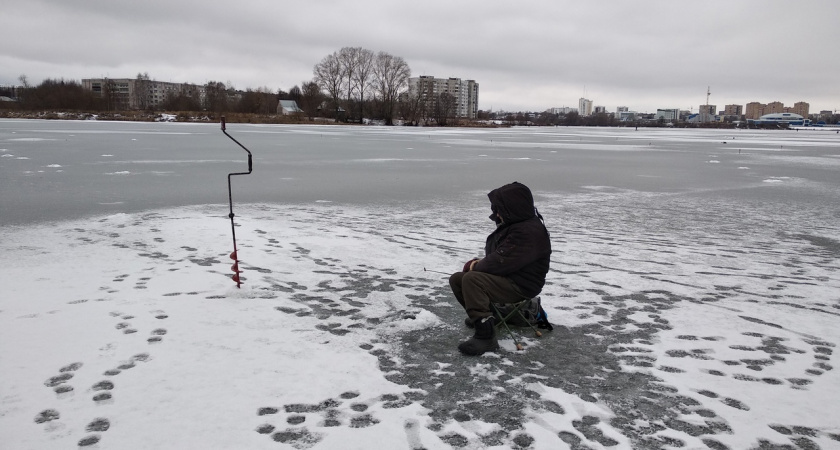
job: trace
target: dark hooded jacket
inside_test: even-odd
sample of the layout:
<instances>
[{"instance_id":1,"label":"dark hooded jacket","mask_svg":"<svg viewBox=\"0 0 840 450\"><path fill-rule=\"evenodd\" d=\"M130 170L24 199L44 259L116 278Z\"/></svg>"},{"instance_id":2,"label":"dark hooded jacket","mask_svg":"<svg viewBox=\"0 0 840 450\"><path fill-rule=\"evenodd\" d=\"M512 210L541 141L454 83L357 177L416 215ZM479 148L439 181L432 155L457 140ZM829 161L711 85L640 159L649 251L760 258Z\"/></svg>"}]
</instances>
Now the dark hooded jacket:
<instances>
[{"instance_id":1,"label":"dark hooded jacket","mask_svg":"<svg viewBox=\"0 0 840 450\"><path fill-rule=\"evenodd\" d=\"M551 247L549 234L535 208L532 194L528 187L518 182L514 182L491 191L488 195L493 213L490 218L497 222L497 229L487 237L485 248L485 257L474 266L473 270L506 277L513 281L525 296L530 298L539 294L544 285L550 262ZM502 215L501 224L496 214Z\"/></svg>"}]
</instances>

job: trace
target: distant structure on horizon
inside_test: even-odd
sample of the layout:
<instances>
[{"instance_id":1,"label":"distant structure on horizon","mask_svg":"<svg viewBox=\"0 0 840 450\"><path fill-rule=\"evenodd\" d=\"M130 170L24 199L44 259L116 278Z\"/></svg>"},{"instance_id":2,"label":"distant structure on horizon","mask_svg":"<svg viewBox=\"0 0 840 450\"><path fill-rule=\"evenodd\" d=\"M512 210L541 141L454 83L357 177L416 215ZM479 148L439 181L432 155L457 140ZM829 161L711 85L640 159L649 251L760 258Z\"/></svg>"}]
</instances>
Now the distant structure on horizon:
<instances>
[{"instance_id":1,"label":"distant structure on horizon","mask_svg":"<svg viewBox=\"0 0 840 450\"><path fill-rule=\"evenodd\" d=\"M796 103L791 107L785 107L783 103L776 101L767 104L763 104L759 102L751 102L746 105L745 118L748 119L758 119L765 115L772 114L791 113L796 114L808 118L810 105L806 102L802 101Z\"/></svg>"},{"instance_id":2,"label":"distant structure on horizon","mask_svg":"<svg viewBox=\"0 0 840 450\"><path fill-rule=\"evenodd\" d=\"M726 105L724 110L723 115L728 116L737 116L739 117L743 115L743 105L738 105L732 104L730 105Z\"/></svg>"},{"instance_id":3,"label":"distant structure on horizon","mask_svg":"<svg viewBox=\"0 0 840 450\"><path fill-rule=\"evenodd\" d=\"M578 111L581 116L588 116L592 115L593 111L593 101L585 98L579 98L579 104Z\"/></svg>"},{"instance_id":4,"label":"distant structure on horizon","mask_svg":"<svg viewBox=\"0 0 840 450\"><path fill-rule=\"evenodd\" d=\"M108 97L109 107L118 110L141 110L149 108L158 108L165 102L169 94L177 95L182 94L197 97L202 104L205 100L206 95L205 86L186 83L177 83L157 81L141 78L122 78L118 79L102 78L94 78L90 79L82 79L82 87L102 97Z\"/></svg>"},{"instance_id":5,"label":"distant structure on horizon","mask_svg":"<svg viewBox=\"0 0 840 450\"><path fill-rule=\"evenodd\" d=\"M553 114L564 115L572 113L572 112L577 113L578 109L577 108L567 107L563 106L565 107L559 107L549 108L548 113Z\"/></svg>"},{"instance_id":6,"label":"distant structure on horizon","mask_svg":"<svg viewBox=\"0 0 840 450\"><path fill-rule=\"evenodd\" d=\"M763 115L757 119L748 119L748 123L756 125L778 125L780 124L796 126L806 126L811 124L810 120L798 114L787 112L789 113L772 113Z\"/></svg>"},{"instance_id":7,"label":"distant structure on horizon","mask_svg":"<svg viewBox=\"0 0 840 450\"><path fill-rule=\"evenodd\" d=\"M680 116L680 109L657 109L655 117L656 120L673 121L679 120Z\"/></svg>"},{"instance_id":8,"label":"distant structure on horizon","mask_svg":"<svg viewBox=\"0 0 840 450\"><path fill-rule=\"evenodd\" d=\"M716 110L716 105L705 104L699 106L697 121L703 123L712 122L716 120L717 111Z\"/></svg>"},{"instance_id":9,"label":"distant structure on horizon","mask_svg":"<svg viewBox=\"0 0 840 450\"><path fill-rule=\"evenodd\" d=\"M479 84L473 80L462 80L458 78L436 78L432 76L409 77L409 93L413 96L417 94L425 104L428 111L433 111L440 95L445 93L455 98L455 107L454 116L461 118L476 118L478 110L478 104Z\"/></svg>"}]
</instances>

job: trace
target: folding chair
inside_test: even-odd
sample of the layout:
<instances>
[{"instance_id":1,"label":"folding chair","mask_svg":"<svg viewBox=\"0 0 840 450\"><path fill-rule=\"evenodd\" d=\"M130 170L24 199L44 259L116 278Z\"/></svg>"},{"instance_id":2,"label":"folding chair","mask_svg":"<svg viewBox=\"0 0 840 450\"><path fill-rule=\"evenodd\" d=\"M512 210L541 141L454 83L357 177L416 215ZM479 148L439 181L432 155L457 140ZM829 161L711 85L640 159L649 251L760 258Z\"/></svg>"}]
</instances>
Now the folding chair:
<instances>
[{"instance_id":1,"label":"folding chair","mask_svg":"<svg viewBox=\"0 0 840 450\"><path fill-rule=\"evenodd\" d=\"M518 341L510 326L523 327L523 325L513 324L509 325L507 321L521 319L521 323L527 324L535 333L536 337L541 337L542 333L526 318L522 312L523 308L528 305L531 300L530 298L516 303L508 304L504 306L512 306L511 310L505 314L500 309L503 305L491 303L491 306L498 321L496 325L497 330L504 328L514 341L516 348L520 351L524 349L523 345ZM551 330L553 327L548 323L547 318L544 321L544 326L539 322L541 327ZM542 313L542 309L539 311Z\"/></svg>"}]
</instances>

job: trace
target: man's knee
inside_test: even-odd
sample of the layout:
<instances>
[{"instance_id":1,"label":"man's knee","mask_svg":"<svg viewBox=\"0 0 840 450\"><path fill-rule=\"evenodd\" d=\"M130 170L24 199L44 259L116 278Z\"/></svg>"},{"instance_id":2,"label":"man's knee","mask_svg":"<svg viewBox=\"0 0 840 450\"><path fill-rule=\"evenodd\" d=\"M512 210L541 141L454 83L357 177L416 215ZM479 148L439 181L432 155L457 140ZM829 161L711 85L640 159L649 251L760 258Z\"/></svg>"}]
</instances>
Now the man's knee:
<instances>
[{"instance_id":1,"label":"man's knee","mask_svg":"<svg viewBox=\"0 0 840 450\"><path fill-rule=\"evenodd\" d=\"M466 275L462 272L456 272L451 275L449 279L449 283L453 290L457 287L459 289L462 285L462 281L464 275Z\"/></svg>"},{"instance_id":2,"label":"man's knee","mask_svg":"<svg viewBox=\"0 0 840 450\"><path fill-rule=\"evenodd\" d=\"M484 280L486 280L488 274L481 272L472 271L470 272L462 273L461 281L461 285L465 287L468 286L477 286L482 285Z\"/></svg>"}]
</instances>

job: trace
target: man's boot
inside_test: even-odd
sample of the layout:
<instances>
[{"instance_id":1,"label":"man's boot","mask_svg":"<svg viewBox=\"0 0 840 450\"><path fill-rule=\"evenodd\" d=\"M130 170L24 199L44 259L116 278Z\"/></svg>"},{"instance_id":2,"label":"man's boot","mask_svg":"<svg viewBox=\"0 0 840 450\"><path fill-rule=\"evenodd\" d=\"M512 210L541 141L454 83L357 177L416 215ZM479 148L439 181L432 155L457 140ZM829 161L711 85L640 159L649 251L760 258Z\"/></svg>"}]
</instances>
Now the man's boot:
<instances>
[{"instance_id":1,"label":"man's boot","mask_svg":"<svg viewBox=\"0 0 840 450\"><path fill-rule=\"evenodd\" d=\"M475 335L470 339L460 344L457 348L463 353L472 356L479 356L486 352L498 350L499 346L496 336L495 329L495 319L492 315L475 322Z\"/></svg>"}]
</instances>

